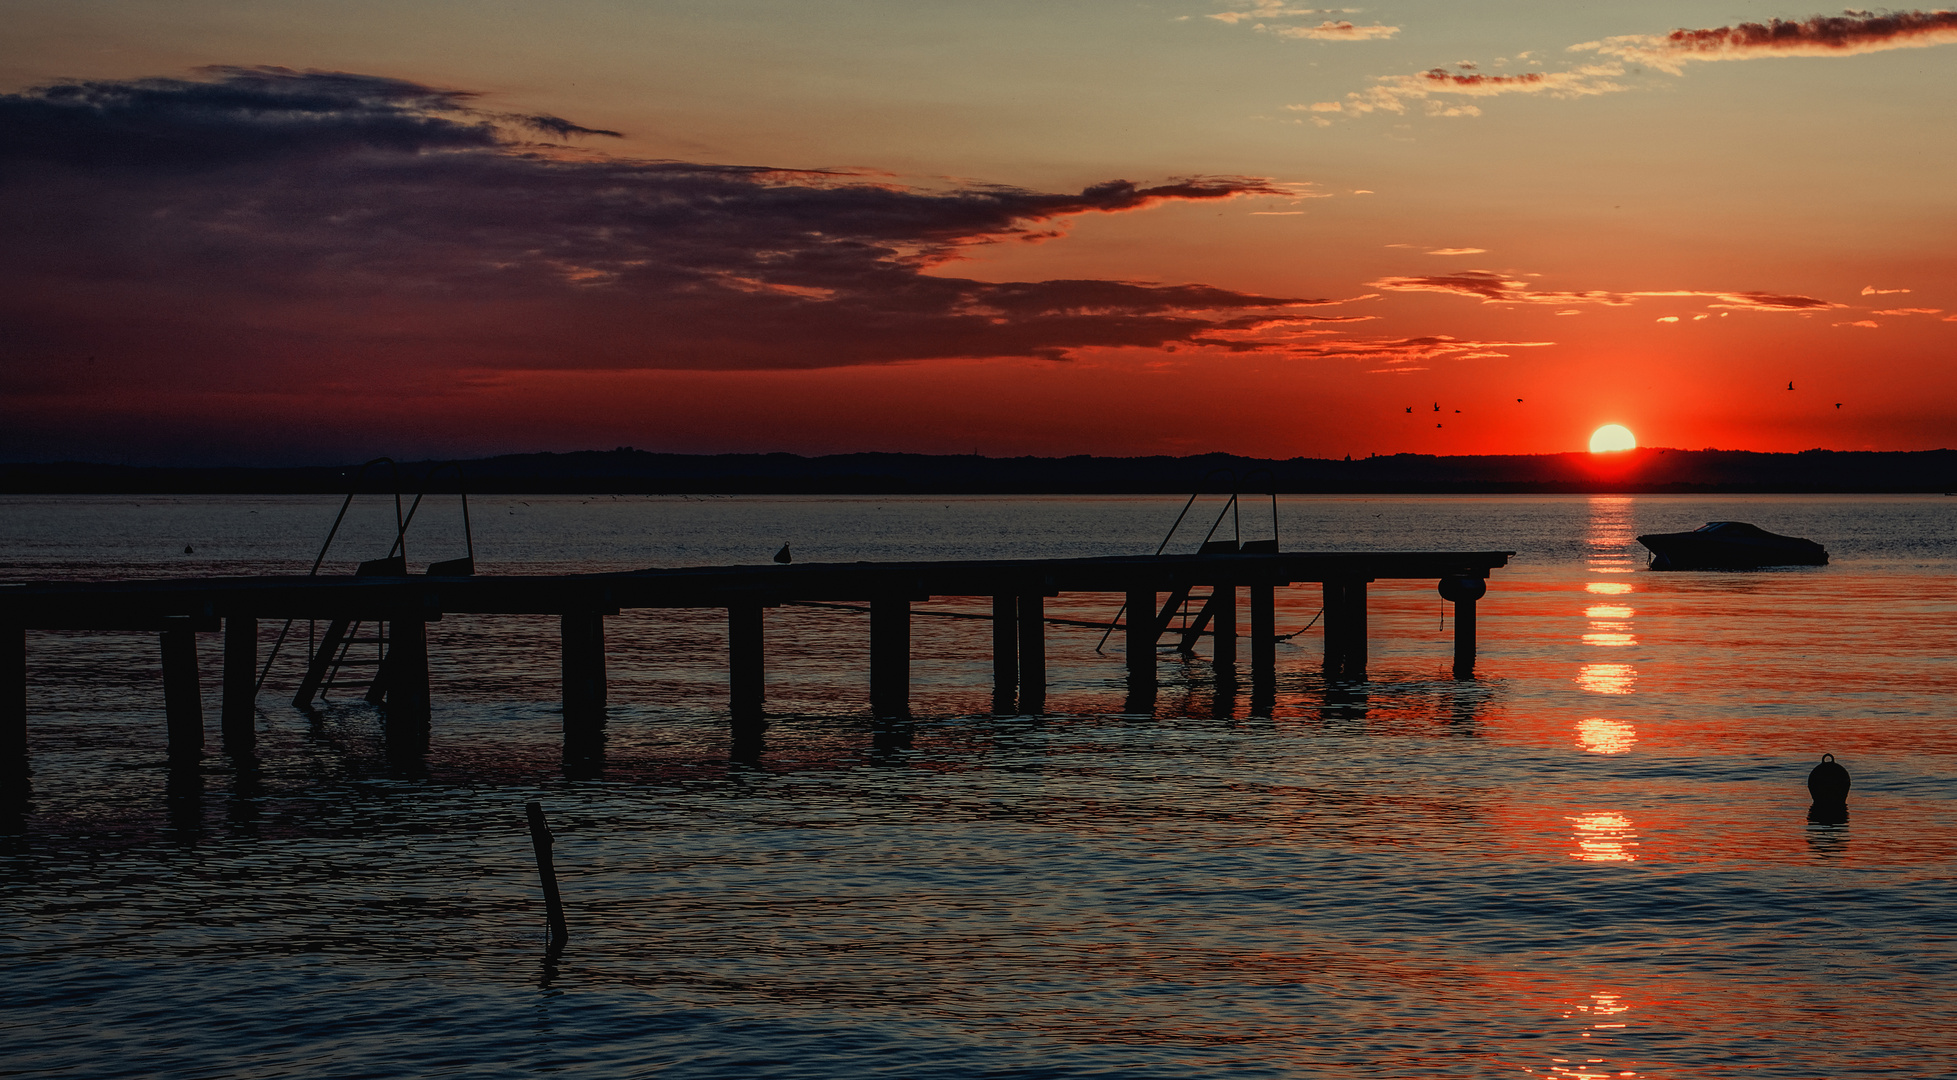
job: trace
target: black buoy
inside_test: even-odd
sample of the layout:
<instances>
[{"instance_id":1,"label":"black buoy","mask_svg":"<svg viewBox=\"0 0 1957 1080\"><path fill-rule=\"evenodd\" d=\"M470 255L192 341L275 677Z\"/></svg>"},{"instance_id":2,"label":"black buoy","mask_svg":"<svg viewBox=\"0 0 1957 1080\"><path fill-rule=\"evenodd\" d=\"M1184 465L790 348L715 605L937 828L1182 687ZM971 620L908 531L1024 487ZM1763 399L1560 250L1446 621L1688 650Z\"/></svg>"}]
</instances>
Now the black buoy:
<instances>
[{"instance_id":1,"label":"black buoy","mask_svg":"<svg viewBox=\"0 0 1957 1080\"><path fill-rule=\"evenodd\" d=\"M193 546L187 544L184 548L184 554L193 554L194 550Z\"/></svg>"},{"instance_id":2,"label":"black buoy","mask_svg":"<svg viewBox=\"0 0 1957 1080\"><path fill-rule=\"evenodd\" d=\"M1807 780L1807 786L1817 807L1844 806L1851 786L1851 779L1846 769L1834 760L1833 754L1824 754L1822 760L1811 772Z\"/></svg>"},{"instance_id":3,"label":"black buoy","mask_svg":"<svg viewBox=\"0 0 1957 1080\"><path fill-rule=\"evenodd\" d=\"M789 544L785 543L773 557L773 561L782 564L789 564L792 560Z\"/></svg>"}]
</instances>

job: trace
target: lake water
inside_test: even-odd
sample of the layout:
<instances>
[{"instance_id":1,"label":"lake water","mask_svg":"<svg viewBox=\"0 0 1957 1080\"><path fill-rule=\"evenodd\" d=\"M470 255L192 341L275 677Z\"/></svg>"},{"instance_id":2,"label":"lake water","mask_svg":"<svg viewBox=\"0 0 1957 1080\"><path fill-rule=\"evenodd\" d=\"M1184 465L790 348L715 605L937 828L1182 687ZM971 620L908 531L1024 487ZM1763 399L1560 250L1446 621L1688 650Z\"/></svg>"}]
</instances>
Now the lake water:
<instances>
[{"instance_id":1,"label":"lake water","mask_svg":"<svg viewBox=\"0 0 1957 1080\"><path fill-rule=\"evenodd\" d=\"M1280 646L1276 704L1218 687L1205 657L1165 657L1154 715L1127 714L1120 634L1051 626L1049 716L990 716L989 623L924 615L987 610L984 598L934 598L913 621L913 724L876 724L867 713L867 616L811 607L767 612L769 731L757 761L730 760L723 615L633 611L607 620L611 700L603 771L567 779L560 750L556 620L450 617L430 626L435 706L427 759L390 759L377 712L347 690L312 718L286 706L299 660L284 652L260 700L257 767L242 769L216 746L218 638L200 639L212 747L195 776L165 770L157 640L132 633L28 633L32 802L0 843L0 1073L40 1077L1683 1077L1935 1077L1957 1069L1957 498L1825 497L1280 498L1279 533L1287 550L1514 549L1481 605L1479 678L1449 679L1451 624L1432 581L1373 585L1369 682L1327 684L1315 625ZM802 561L1150 553L1183 502L1172 498L481 498L470 505L482 573L763 562L785 541ZM0 580L306 571L333 516L336 498L0 498ZM1634 536L1729 518L1824 542L1831 566L1743 573L1650 573ZM522 806L536 798L551 817L573 940L550 956ZM1848 822L1809 823L1804 777L1825 752L1854 774ZM463 553L455 504L424 506L409 543L416 564ZM326 568L384 554L393 510L359 505ZM1279 631L1304 629L1320 607L1316 586L1279 590ZM1049 615L1106 621L1119 597L1061 596ZM1200 503L1170 551L1191 551L1218 508ZM1242 537L1269 536L1270 504L1248 500Z\"/></svg>"}]
</instances>

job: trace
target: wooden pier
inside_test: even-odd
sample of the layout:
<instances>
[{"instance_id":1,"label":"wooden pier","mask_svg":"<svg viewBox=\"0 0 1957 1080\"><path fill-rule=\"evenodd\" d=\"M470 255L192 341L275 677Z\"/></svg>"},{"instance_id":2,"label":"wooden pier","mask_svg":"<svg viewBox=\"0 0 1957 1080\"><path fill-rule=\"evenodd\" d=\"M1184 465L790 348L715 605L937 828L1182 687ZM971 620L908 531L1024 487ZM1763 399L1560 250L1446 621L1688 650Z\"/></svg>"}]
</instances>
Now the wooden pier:
<instances>
[{"instance_id":1,"label":"wooden pier","mask_svg":"<svg viewBox=\"0 0 1957 1080\"><path fill-rule=\"evenodd\" d=\"M1367 665L1367 584L1378 579L1432 579L1455 608L1454 676L1473 677L1475 608L1490 570L1504 566L1512 552L1289 553L1267 543L1207 545L1203 554L1063 559L811 564L684 568L576 575L445 576L455 564L436 564L427 575L407 575L398 560L367 565L358 576L288 576L0 585L0 780L27 774L27 632L50 630L122 630L159 634L169 755L173 762L195 761L203 752L204 731L196 655L198 633L224 634L220 730L227 754L251 753L260 667L258 625L265 620L325 620L330 628L386 624L388 631L368 698L386 708L390 740L425 743L430 705L426 624L449 614L558 616L561 621L564 732L567 758L602 735L606 702L605 618L628 608L707 608L728 612L729 705L736 738L761 724L765 706L764 609L797 603L865 603L870 615L869 704L878 718L909 714L911 605L938 596L991 597L994 713L1044 713L1046 688L1045 599L1067 593L1104 593L1125 598L1124 640L1131 701L1154 697L1159 642L1174 632L1186 650L1208 635L1219 679L1236 678L1240 590L1249 605L1250 679L1266 686L1276 677L1275 588L1300 582L1323 585L1324 673L1332 680L1363 680ZM309 665L294 704L308 708L321 683L323 646ZM1186 627L1170 626L1200 587L1210 592Z\"/></svg>"}]
</instances>

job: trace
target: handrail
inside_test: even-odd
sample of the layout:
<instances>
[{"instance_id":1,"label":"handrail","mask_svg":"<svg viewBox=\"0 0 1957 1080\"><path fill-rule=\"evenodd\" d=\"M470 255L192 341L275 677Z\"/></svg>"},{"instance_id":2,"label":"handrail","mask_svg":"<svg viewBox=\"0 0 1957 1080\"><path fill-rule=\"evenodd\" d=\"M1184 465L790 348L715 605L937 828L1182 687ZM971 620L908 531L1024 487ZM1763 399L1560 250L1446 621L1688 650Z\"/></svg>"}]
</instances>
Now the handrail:
<instances>
[{"instance_id":1,"label":"handrail","mask_svg":"<svg viewBox=\"0 0 1957 1080\"><path fill-rule=\"evenodd\" d=\"M1220 525L1224 513L1236 506L1237 500L1236 483L1237 479L1233 470L1218 467L1210 470L1199 479L1197 490L1192 494L1154 554L1160 557L1196 500L1204 493L1203 489L1209 479L1219 473L1229 478L1231 483L1230 497L1202 542L1206 545ZM1125 598L1096 647L1095 652L1101 653L1114 628L1118 625L1127 608ZM1238 525L1238 540L1241 544L1240 519Z\"/></svg>"},{"instance_id":2,"label":"handrail","mask_svg":"<svg viewBox=\"0 0 1957 1080\"><path fill-rule=\"evenodd\" d=\"M401 521L394 547L389 549L389 557L393 556L397 549L405 560L405 533L422 501L430 491L433 477L444 469L452 469L456 472L465 534L465 545L468 558L473 562L473 540L468 508L465 479L459 462L452 460L435 465L422 479L422 487L410 505L405 518Z\"/></svg>"},{"instance_id":3,"label":"handrail","mask_svg":"<svg viewBox=\"0 0 1957 1080\"><path fill-rule=\"evenodd\" d=\"M1270 479L1271 517L1272 537L1274 544L1279 540L1277 493L1277 479L1273 470L1267 467L1260 467L1245 474L1242 478L1242 485L1247 487L1250 479L1261 474ZM1282 549L1281 544L1277 544L1278 548Z\"/></svg>"},{"instance_id":4,"label":"handrail","mask_svg":"<svg viewBox=\"0 0 1957 1080\"><path fill-rule=\"evenodd\" d=\"M356 495L368 469L383 463L387 465L394 481L394 496L397 532L394 546L390 548L389 557L393 556L395 548L400 548L405 559L404 537L406 524L402 513L399 465L390 458L383 456L365 462L357 470L349 487L349 491L307 576L316 576ZM272 649L260 671L254 686L254 694L262 689L271 668L288 636L294 619L288 619L281 629Z\"/></svg>"}]
</instances>

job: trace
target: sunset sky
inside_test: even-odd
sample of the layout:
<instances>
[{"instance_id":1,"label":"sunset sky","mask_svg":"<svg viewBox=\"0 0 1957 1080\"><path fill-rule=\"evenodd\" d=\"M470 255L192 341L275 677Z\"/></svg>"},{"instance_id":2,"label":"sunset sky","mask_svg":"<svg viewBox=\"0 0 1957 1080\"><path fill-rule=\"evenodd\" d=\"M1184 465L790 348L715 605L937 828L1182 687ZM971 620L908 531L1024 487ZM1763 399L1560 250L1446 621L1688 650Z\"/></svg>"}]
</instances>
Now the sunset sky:
<instances>
[{"instance_id":1,"label":"sunset sky","mask_svg":"<svg viewBox=\"0 0 1957 1080\"><path fill-rule=\"evenodd\" d=\"M272 464L548 450L1171 454L1541 453L1584 449L1598 426L1620 422L1646 447L1924 449L1957 445L1957 13L1818 9L1759 3L1418 0L1345 8L1298 8L1267 0L931 0L435 2L0 0L0 459Z\"/></svg>"}]
</instances>

